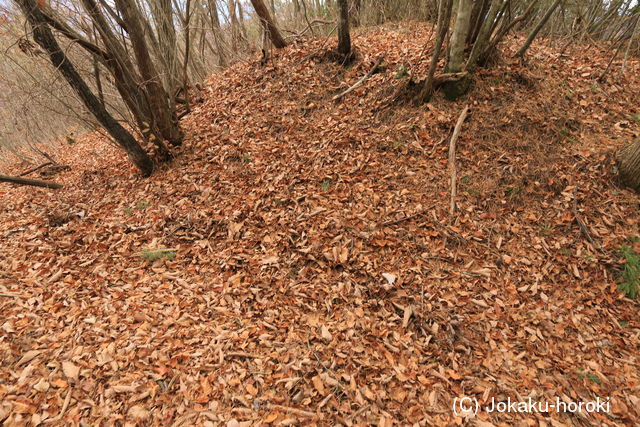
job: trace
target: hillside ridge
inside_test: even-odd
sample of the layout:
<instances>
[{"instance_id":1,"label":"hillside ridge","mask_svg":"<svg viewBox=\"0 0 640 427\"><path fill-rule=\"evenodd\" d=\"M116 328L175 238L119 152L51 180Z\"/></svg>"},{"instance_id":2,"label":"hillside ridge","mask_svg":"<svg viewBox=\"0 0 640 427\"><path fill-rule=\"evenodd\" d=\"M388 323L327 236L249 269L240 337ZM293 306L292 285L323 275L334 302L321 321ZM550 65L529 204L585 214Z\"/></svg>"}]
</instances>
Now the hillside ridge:
<instances>
[{"instance_id":1,"label":"hillside ridge","mask_svg":"<svg viewBox=\"0 0 640 427\"><path fill-rule=\"evenodd\" d=\"M469 95L453 103L438 96L422 107L391 101L401 86L427 73L430 26L404 23L362 30L354 35L358 59L347 68L327 59L331 38L293 42L262 66L256 57L211 77L182 123L186 141L175 158L147 179L139 177L120 152L97 134L82 136L74 146L60 145L59 158L72 168L52 178L66 185L59 191L0 186L0 330L0 416L37 420L56 417L90 423L127 421L156 425L248 422L341 424L425 423L432 426L463 422L451 410L455 398L472 395L481 402L529 396L539 401L611 399L611 412L584 415L479 413L477 421L510 424L532 419L577 424L629 425L640 421L639 340L638 304L617 290L621 245L639 248L639 196L616 186L612 153L639 135L637 95L640 90L640 59L631 58L627 77L613 72L598 80L610 58L606 46L579 47L566 57L547 41L536 41L525 64L511 58L521 39L507 39L494 66L479 72ZM448 139L460 111L468 103L472 110L458 141L459 196L455 218L449 218ZM336 103L330 99L363 77L381 54L385 68Z\"/></svg>"}]
</instances>

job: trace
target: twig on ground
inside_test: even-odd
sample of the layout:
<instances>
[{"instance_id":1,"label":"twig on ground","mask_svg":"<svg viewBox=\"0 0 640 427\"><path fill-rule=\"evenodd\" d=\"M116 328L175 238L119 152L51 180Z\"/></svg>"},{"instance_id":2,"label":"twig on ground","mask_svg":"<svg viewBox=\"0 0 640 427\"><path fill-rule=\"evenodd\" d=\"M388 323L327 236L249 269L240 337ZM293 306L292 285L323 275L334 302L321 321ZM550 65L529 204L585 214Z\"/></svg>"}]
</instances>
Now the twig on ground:
<instances>
[{"instance_id":1,"label":"twig on ground","mask_svg":"<svg viewBox=\"0 0 640 427\"><path fill-rule=\"evenodd\" d=\"M246 358L257 358L258 356L253 355L249 353L243 352L228 352L230 353L226 353L225 356L233 357Z\"/></svg>"},{"instance_id":2,"label":"twig on ground","mask_svg":"<svg viewBox=\"0 0 640 427\"><path fill-rule=\"evenodd\" d=\"M313 418L317 416L317 414L312 412L299 409L291 407L275 404L270 403L266 406L270 409L276 409L291 413L297 415Z\"/></svg>"},{"instance_id":3,"label":"twig on ground","mask_svg":"<svg viewBox=\"0 0 640 427\"><path fill-rule=\"evenodd\" d=\"M390 220L383 223L382 222L382 226L387 226L399 224L399 223L411 220L418 217L426 214L428 210L423 210L411 215L407 216L394 220Z\"/></svg>"},{"instance_id":4,"label":"twig on ground","mask_svg":"<svg viewBox=\"0 0 640 427\"><path fill-rule=\"evenodd\" d=\"M53 162L47 162L45 163L40 165L32 168L26 171L19 174L18 176L22 177L27 175L38 170L42 168L53 164Z\"/></svg>"},{"instance_id":5,"label":"twig on ground","mask_svg":"<svg viewBox=\"0 0 640 427\"><path fill-rule=\"evenodd\" d=\"M384 55L381 55L374 64L367 74L350 87L341 93L333 97L332 100L335 101L341 98L349 93L362 84L373 75L375 71L379 68L384 59Z\"/></svg>"},{"instance_id":6,"label":"twig on ground","mask_svg":"<svg viewBox=\"0 0 640 427\"><path fill-rule=\"evenodd\" d=\"M457 193L457 172L455 162L456 143L460 133L462 125L467 117L469 111L469 107L467 104L463 109L459 117L449 144L449 158L448 156L449 163L451 186L450 209L450 216L452 220L455 211L455 200Z\"/></svg>"},{"instance_id":7,"label":"twig on ground","mask_svg":"<svg viewBox=\"0 0 640 427\"><path fill-rule=\"evenodd\" d=\"M602 252L602 248L597 244L591 236L589 231L587 227L582 220L580 216L578 210L577 201L577 197L574 193L573 204L572 208L575 220L576 220L582 233L589 242L597 249Z\"/></svg>"}]
</instances>

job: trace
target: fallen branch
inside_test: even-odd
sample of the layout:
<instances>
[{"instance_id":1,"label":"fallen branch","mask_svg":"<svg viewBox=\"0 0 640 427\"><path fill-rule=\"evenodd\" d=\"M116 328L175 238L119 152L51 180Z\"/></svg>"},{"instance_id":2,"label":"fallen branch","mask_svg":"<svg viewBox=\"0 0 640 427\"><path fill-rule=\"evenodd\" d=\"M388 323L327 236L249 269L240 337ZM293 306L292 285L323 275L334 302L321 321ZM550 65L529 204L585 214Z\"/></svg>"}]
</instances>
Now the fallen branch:
<instances>
[{"instance_id":1,"label":"fallen branch","mask_svg":"<svg viewBox=\"0 0 640 427\"><path fill-rule=\"evenodd\" d=\"M258 356L253 355L249 353L243 352L230 352L223 355L226 357L230 357L249 358L257 358Z\"/></svg>"},{"instance_id":2,"label":"fallen branch","mask_svg":"<svg viewBox=\"0 0 640 427\"><path fill-rule=\"evenodd\" d=\"M335 101L341 98L349 93L361 85L375 73L375 72L380 66L384 59L384 56L380 56L372 67L367 74L350 87L341 93L333 97L332 100Z\"/></svg>"},{"instance_id":3,"label":"fallen branch","mask_svg":"<svg viewBox=\"0 0 640 427\"><path fill-rule=\"evenodd\" d=\"M428 209L424 209L414 214L407 216L402 217L394 220L389 220L381 224L384 226L396 225L403 222L408 221L427 214L428 213Z\"/></svg>"},{"instance_id":4,"label":"fallen branch","mask_svg":"<svg viewBox=\"0 0 640 427\"><path fill-rule=\"evenodd\" d=\"M8 182L23 185L40 187L54 189L58 189L63 187L63 185L57 183L46 181L16 177L12 176L0 175L0 182Z\"/></svg>"},{"instance_id":5,"label":"fallen branch","mask_svg":"<svg viewBox=\"0 0 640 427\"><path fill-rule=\"evenodd\" d=\"M601 251L603 250L600 247L594 240L591 236L589 231L587 227L582 220L578 212L577 201L577 197L578 196L574 195L573 202L572 210L573 210L574 217L581 231L584 236L593 246L595 248Z\"/></svg>"},{"instance_id":6,"label":"fallen branch","mask_svg":"<svg viewBox=\"0 0 640 427\"><path fill-rule=\"evenodd\" d=\"M457 172L455 162L456 143L460 133L462 125L467 117L469 110L469 106L466 105L459 117L449 144L449 155L448 159L449 163L451 186L450 209L450 216L453 217L455 210L455 200L457 193Z\"/></svg>"},{"instance_id":7,"label":"fallen branch","mask_svg":"<svg viewBox=\"0 0 640 427\"><path fill-rule=\"evenodd\" d=\"M54 164L51 162L47 162L45 163L40 165L36 167L30 169L18 175L18 176L22 177L38 170L42 168Z\"/></svg>"},{"instance_id":8,"label":"fallen branch","mask_svg":"<svg viewBox=\"0 0 640 427\"><path fill-rule=\"evenodd\" d=\"M279 410L297 415L302 416L308 417L312 418L317 417L317 414L312 412L299 409L291 407L275 404L268 403L268 408L272 410Z\"/></svg>"}]
</instances>

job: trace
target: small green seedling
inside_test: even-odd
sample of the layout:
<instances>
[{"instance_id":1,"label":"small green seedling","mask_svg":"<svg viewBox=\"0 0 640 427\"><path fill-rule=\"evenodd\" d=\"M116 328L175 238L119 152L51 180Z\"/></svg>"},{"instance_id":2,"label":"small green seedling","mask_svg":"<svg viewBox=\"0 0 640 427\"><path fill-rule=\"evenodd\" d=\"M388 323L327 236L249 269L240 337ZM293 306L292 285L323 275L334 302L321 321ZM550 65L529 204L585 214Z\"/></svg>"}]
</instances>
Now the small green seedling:
<instances>
[{"instance_id":1,"label":"small green seedling","mask_svg":"<svg viewBox=\"0 0 640 427\"><path fill-rule=\"evenodd\" d=\"M328 191L331 187L331 180L327 179L326 179L322 181L321 186L322 190L324 191Z\"/></svg>"},{"instance_id":2,"label":"small green seedling","mask_svg":"<svg viewBox=\"0 0 640 427\"><path fill-rule=\"evenodd\" d=\"M406 66L407 65L402 64L398 69L395 75L395 79L400 79L407 76L408 74L408 70Z\"/></svg>"},{"instance_id":3,"label":"small green seedling","mask_svg":"<svg viewBox=\"0 0 640 427\"><path fill-rule=\"evenodd\" d=\"M570 134L569 130L565 129L561 129L559 133L560 139L565 140Z\"/></svg>"},{"instance_id":4,"label":"small green seedling","mask_svg":"<svg viewBox=\"0 0 640 427\"><path fill-rule=\"evenodd\" d=\"M143 249L141 253L141 257L146 260L152 262L165 257L170 260L175 259L176 253L176 249L159 248L161 249Z\"/></svg>"},{"instance_id":5,"label":"small green seedling","mask_svg":"<svg viewBox=\"0 0 640 427\"><path fill-rule=\"evenodd\" d=\"M588 372L587 374L587 378L592 382L599 385L601 384L601 382L600 378L596 375L592 373Z\"/></svg>"},{"instance_id":6,"label":"small green seedling","mask_svg":"<svg viewBox=\"0 0 640 427\"><path fill-rule=\"evenodd\" d=\"M622 256L625 260L624 270L622 272L620 278L621 282L618 285L618 289L624 293L628 297L632 299L636 298L638 294L640 286L640 255L633 249L624 245L621 249Z\"/></svg>"},{"instance_id":7,"label":"small green seedling","mask_svg":"<svg viewBox=\"0 0 640 427\"><path fill-rule=\"evenodd\" d=\"M585 379L585 378L596 384L601 384L601 382L600 378L596 375L590 372L585 372L581 369L577 369L576 373L580 379Z\"/></svg>"},{"instance_id":8,"label":"small green seedling","mask_svg":"<svg viewBox=\"0 0 640 427\"><path fill-rule=\"evenodd\" d=\"M145 210L148 206L149 208L150 203L147 201L140 201L136 203L136 208L139 210Z\"/></svg>"},{"instance_id":9,"label":"small green seedling","mask_svg":"<svg viewBox=\"0 0 640 427\"><path fill-rule=\"evenodd\" d=\"M395 150L399 150L403 148L405 144L404 141L400 140L397 140L393 142L393 149Z\"/></svg>"}]
</instances>

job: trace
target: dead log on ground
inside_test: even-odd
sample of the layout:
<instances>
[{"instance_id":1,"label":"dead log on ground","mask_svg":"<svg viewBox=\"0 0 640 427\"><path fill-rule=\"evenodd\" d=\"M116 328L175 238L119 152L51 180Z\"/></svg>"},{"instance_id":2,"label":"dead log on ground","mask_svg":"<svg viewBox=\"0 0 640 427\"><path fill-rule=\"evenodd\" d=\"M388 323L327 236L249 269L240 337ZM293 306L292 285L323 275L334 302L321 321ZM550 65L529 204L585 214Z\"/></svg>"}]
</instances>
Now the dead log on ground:
<instances>
[{"instance_id":1,"label":"dead log on ground","mask_svg":"<svg viewBox=\"0 0 640 427\"><path fill-rule=\"evenodd\" d=\"M16 177L12 176L0 175L0 182L7 182L22 185L33 186L54 189L58 189L63 187L63 185L57 183L39 180Z\"/></svg>"}]
</instances>

